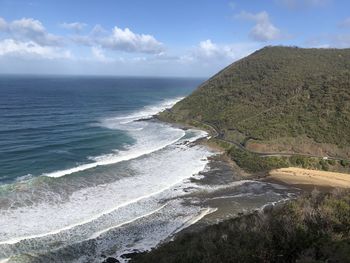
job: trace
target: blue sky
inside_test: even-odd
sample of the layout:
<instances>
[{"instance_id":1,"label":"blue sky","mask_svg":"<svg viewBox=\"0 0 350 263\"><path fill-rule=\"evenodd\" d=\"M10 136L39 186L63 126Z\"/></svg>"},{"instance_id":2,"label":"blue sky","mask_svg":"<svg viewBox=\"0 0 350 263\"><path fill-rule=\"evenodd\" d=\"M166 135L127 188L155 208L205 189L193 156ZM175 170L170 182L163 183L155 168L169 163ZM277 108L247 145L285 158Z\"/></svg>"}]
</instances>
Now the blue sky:
<instances>
[{"instance_id":1,"label":"blue sky","mask_svg":"<svg viewBox=\"0 0 350 263\"><path fill-rule=\"evenodd\" d=\"M67 1L33 0L0 0L0 73L106 75L167 76L180 76L207 77L233 62L267 45L287 45L324 48L328 47L345 48L350 47L350 2L345 0L237 0L233 1L215 0L182 0L176 1L154 0L106 0L102 1L84 0Z\"/></svg>"}]
</instances>

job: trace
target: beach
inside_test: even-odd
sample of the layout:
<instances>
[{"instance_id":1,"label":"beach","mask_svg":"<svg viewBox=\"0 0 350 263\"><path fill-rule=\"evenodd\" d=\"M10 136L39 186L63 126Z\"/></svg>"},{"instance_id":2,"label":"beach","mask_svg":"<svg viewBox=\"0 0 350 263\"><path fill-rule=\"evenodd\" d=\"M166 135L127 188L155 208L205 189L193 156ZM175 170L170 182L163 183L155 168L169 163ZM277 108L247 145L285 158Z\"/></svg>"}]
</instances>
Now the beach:
<instances>
[{"instance_id":1,"label":"beach","mask_svg":"<svg viewBox=\"0 0 350 263\"><path fill-rule=\"evenodd\" d=\"M15 104L7 105L10 110L7 114L11 119L7 126L2 126L2 135L13 139L2 146L3 152L1 179L0 218L0 261L8 258L8 262L47 262L48 258L53 262L102 262L105 256L115 257L122 261L125 254L148 250L173 238L179 232L188 231L262 208L266 205L290 198L292 194L288 188L266 182L256 181L240 171L223 153L222 149L207 144L208 133L193 127L187 127L161 122L152 116L172 106L189 92L189 88L173 94L173 85L179 85L178 80L170 80L167 90L159 80L111 79L104 80L104 85L111 85L102 92L95 89L101 80L62 79L29 79L24 83L35 83L43 89L54 81L55 89L48 89L43 96L48 100L55 98L54 104L47 105L45 100L39 99L33 90L25 114ZM144 102L143 85L154 85L154 95ZM79 100L84 106L77 105L69 94L71 90L87 96ZM7 80L15 86L15 100L21 100L21 95L16 89L22 89L22 84L12 80ZM134 87L129 90L123 90L125 83ZM34 115L38 116L34 123L32 119ZM35 90L36 86L27 88ZM194 86L191 80L189 87Z\"/></svg>"},{"instance_id":2,"label":"beach","mask_svg":"<svg viewBox=\"0 0 350 263\"><path fill-rule=\"evenodd\" d=\"M311 188L329 189L334 188L350 188L350 176L349 174L333 172L306 169L293 167L285 168L276 169L271 171L266 179L267 181L271 180L285 184L305 189L307 190Z\"/></svg>"},{"instance_id":3,"label":"beach","mask_svg":"<svg viewBox=\"0 0 350 263\"><path fill-rule=\"evenodd\" d=\"M126 262L129 254L149 250L172 239L177 235L189 231L194 231L213 224L295 198L304 191L297 185L291 185L275 179L265 180L258 176L243 171L225 154L223 149L214 144L209 133L194 127L163 122L153 116L171 107L188 93L194 85L190 81L187 89L174 91L174 86L185 85L188 81L168 80L168 89L164 88L163 80L104 79L104 92L95 89L101 80L63 79L28 79L25 83L35 83L43 89L55 83L55 89L47 89L43 100L35 94L36 87L26 87L32 92L25 112L14 104L6 104L10 111L1 118L7 118L8 126L2 126L2 135L13 140L4 140L1 177L0 220L0 261L8 258L8 262L67 262L103 262L105 257L115 257L121 262ZM20 101L22 84L10 79L9 83L15 86L13 100ZM154 94L144 101L144 93L148 84L154 86ZM71 91L86 95L78 100L83 104L77 105ZM126 82L134 88L128 90L123 89ZM45 103L54 98L53 104ZM32 116L39 116L33 122Z\"/></svg>"}]
</instances>

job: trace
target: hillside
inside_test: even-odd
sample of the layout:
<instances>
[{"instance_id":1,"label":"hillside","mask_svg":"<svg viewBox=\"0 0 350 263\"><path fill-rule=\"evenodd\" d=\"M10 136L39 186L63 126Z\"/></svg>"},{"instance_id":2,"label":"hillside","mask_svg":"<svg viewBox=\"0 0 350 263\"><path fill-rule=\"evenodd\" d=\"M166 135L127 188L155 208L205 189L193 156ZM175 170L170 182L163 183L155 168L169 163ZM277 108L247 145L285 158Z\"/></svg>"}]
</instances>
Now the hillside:
<instances>
[{"instance_id":1,"label":"hillside","mask_svg":"<svg viewBox=\"0 0 350 263\"><path fill-rule=\"evenodd\" d=\"M308 195L280 206L270 207L261 213L255 213L224 221L218 224L210 226L197 233L186 233L176 238L173 242L166 243L151 251L137 255L131 262L143 263L154 262L164 263L211 262L298 262L303 263L320 262L350 262L350 193L346 191L336 191L331 194L325 194L315 191Z\"/></svg>"},{"instance_id":2,"label":"hillside","mask_svg":"<svg viewBox=\"0 0 350 263\"><path fill-rule=\"evenodd\" d=\"M210 124L216 128L222 137L245 145L253 151L294 152L322 155L338 156L346 158L350 157L350 49L306 49L290 47L266 47L232 64L205 82L189 96L178 103L170 110L162 113L160 118L178 122Z\"/></svg>"}]
</instances>

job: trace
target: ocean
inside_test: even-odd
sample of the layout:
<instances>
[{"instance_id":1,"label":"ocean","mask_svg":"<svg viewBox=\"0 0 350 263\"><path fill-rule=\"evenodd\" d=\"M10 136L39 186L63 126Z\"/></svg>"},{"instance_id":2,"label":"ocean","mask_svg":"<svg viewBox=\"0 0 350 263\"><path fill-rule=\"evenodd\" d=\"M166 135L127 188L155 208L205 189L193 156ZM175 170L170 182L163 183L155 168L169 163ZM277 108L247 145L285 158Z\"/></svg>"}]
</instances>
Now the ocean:
<instances>
[{"instance_id":1,"label":"ocean","mask_svg":"<svg viewBox=\"0 0 350 263\"><path fill-rule=\"evenodd\" d=\"M210 212L210 207L184 204L184 199L188 193L199 187L190 178L201 177L199 173L207 168L208 158L218 153L204 146L193 144L197 139L207 136L205 132L193 129L181 129L149 118L174 104L192 92L203 80L199 79L165 78L62 77L52 76L42 77L28 76L0 76L0 261L19 262L101 262L105 255L117 256L127 252L149 249ZM265 184L258 194L260 199L254 203L258 208L269 201L273 202L285 197L270 185L268 191ZM251 193L257 190L257 182L242 182ZM270 190L268 198L260 198ZM242 196L242 186L237 198Z\"/></svg>"}]
</instances>

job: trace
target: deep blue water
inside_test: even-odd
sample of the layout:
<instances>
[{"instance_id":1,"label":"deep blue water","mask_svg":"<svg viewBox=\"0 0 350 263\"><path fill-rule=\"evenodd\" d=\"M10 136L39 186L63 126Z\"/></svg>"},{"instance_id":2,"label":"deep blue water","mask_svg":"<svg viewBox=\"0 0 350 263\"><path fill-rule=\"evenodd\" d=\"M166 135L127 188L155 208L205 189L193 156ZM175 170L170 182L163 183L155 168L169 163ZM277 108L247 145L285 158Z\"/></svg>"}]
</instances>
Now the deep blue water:
<instances>
[{"instance_id":1,"label":"deep blue water","mask_svg":"<svg viewBox=\"0 0 350 263\"><path fill-rule=\"evenodd\" d=\"M162 78L66 77L0 76L0 183L9 183L27 176L39 176L43 174L70 168L90 162L89 157L96 157L133 144L134 140L127 132L117 129L110 129L100 124L103 119L127 115L151 105L156 105L166 100L188 95L202 80L198 79Z\"/></svg>"}]
</instances>

